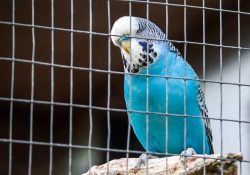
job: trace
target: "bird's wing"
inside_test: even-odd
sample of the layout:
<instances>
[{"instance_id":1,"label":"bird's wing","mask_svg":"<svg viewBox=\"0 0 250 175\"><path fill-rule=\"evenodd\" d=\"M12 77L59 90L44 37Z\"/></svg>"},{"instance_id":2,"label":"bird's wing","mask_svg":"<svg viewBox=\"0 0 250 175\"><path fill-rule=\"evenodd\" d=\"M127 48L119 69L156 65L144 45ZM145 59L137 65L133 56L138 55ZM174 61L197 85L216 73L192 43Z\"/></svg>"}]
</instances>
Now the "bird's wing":
<instances>
[{"instance_id":1,"label":"bird's wing","mask_svg":"<svg viewBox=\"0 0 250 175\"><path fill-rule=\"evenodd\" d=\"M181 58L183 58L180 52L172 43L173 42L168 41L167 44L169 47L171 52L176 53L176 57L177 56Z\"/></svg>"},{"instance_id":2,"label":"bird's wing","mask_svg":"<svg viewBox=\"0 0 250 175\"><path fill-rule=\"evenodd\" d=\"M199 82L197 94L197 98L199 103L199 108L201 112L202 116L206 117L206 119L204 119L204 122L206 134L208 139L208 143L210 148L210 154L212 154L214 153L213 142L212 144L213 139L211 126L210 121L210 119L208 117L208 110L205 104L204 97L204 95L201 87ZM170 51L176 53L176 56L183 58L181 54L177 48L169 41L167 43L170 49Z\"/></svg>"},{"instance_id":3,"label":"bird's wing","mask_svg":"<svg viewBox=\"0 0 250 175\"><path fill-rule=\"evenodd\" d=\"M208 143L210 148L210 154L213 154L214 153L213 142L212 144L213 139L211 126L210 123L210 119L208 117L208 110L205 103L204 99L204 95L201 87L199 83L199 85L197 95L198 100L199 104L199 106L202 116L206 117L207 118L203 120L204 122L206 134L208 139Z\"/></svg>"}]
</instances>

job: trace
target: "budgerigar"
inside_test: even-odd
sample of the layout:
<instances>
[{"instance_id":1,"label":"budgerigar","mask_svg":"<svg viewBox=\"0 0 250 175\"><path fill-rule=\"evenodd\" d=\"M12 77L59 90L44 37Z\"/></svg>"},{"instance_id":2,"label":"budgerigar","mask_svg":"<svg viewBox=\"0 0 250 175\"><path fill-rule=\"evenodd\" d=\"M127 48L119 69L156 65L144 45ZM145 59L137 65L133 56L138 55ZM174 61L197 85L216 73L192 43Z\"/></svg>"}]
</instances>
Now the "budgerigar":
<instances>
[{"instance_id":1,"label":"budgerigar","mask_svg":"<svg viewBox=\"0 0 250 175\"><path fill-rule=\"evenodd\" d=\"M124 83L124 89L126 105L128 110L136 111L140 111L139 113L135 112L131 113L130 118L133 129L137 137L146 150L146 113L141 113L147 111L147 77L142 75L146 75L148 70L148 75L155 75L148 78L148 151L162 153L166 153L166 136L168 136L167 153L180 154L184 151L184 117L179 115L184 115L184 80L180 78L198 79L197 75L190 65L186 61L186 76L184 73L184 67L185 61L176 47L170 41L165 41L166 35L153 23L142 18L125 16L118 19L114 24L111 32L114 45L120 47L125 73L134 73L134 75L125 74ZM205 129L205 154L213 154L212 133L209 118L203 119L196 117L186 117L186 147L189 154L195 153L203 154L203 138ZM204 103L204 99L202 89L199 82L194 80L186 80L186 114L193 116L203 116L208 117L208 111ZM166 99L168 100L167 106L168 106L167 112L174 115L170 116L154 114L149 113L166 113ZM141 156L136 166L137 169L143 161L143 156ZM166 84L166 75L178 78L169 78ZM166 132L166 118L168 126ZM130 102L130 94L131 96L131 105Z\"/></svg>"}]
</instances>

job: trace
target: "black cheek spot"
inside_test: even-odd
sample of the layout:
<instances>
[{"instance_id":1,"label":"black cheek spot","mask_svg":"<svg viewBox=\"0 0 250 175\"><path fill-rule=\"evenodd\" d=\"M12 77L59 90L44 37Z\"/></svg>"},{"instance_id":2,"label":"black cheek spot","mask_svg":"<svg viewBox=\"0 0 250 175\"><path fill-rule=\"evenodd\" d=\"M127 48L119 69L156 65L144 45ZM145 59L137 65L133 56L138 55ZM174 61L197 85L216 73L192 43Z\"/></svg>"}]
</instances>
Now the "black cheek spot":
<instances>
[{"instance_id":1,"label":"black cheek spot","mask_svg":"<svg viewBox=\"0 0 250 175\"><path fill-rule=\"evenodd\" d=\"M141 63L142 63L142 60L141 59L137 60Z\"/></svg>"},{"instance_id":2,"label":"black cheek spot","mask_svg":"<svg viewBox=\"0 0 250 175\"><path fill-rule=\"evenodd\" d=\"M148 61L149 62L151 63L153 59L149 56Z\"/></svg>"},{"instance_id":3,"label":"black cheek spot","mask_svg":"<svg viewBox=\"0 0 250 175\"><path fill-rule=\"evenodd\" d=\"M135 73L139 72L139 69L133 69L132 72Z\"/></svg>"},{"instance_id":4,"label":"black cheek spot","mask_svg":"<svg viewBox=\"0 0 250 175\"><path fill-rule=\"evenodd\" d=\"M153 55L153 57L157 57L157 52L154 52Z\"/></svg>"},{"instance_id":5,"label":"black cheek spot","mask_svg":"<svg viewBox=\"0 0 250 175\"><path fill-rule=\"evenodd\" d=\"M143 58L147 57L146 56L145 54L141 54L140 52L140 56Z\"/></svg>"},{"instance_id":6,"label":"black cheek spot","mask_svg":"<svg viewBox=\"0 0 250 175\"><path fill-rule=\"evenodd\" d=\"M133 67L135 67L135 64L133 64Z\"/></svg>"},{"instance_id":7,"label":"black cheek spot","mask_svg":"<svg viewBox=\"0 0 250 175\"><path fill-rule=\"evenodd\" d=\"M127 67L128 71L129 73L130 71L130 65Z\"/></svg>"},{"instance_id":8,"label":"black cheek spot","mask_svg":"<svg viewBox=\"0 0 250 175\"><path fill-rule=\"evenodd\" d=\"M127 61L125 59L124 55L122 55L123 63L125 68L127 65Z\"/></svg>"}]
</instances>

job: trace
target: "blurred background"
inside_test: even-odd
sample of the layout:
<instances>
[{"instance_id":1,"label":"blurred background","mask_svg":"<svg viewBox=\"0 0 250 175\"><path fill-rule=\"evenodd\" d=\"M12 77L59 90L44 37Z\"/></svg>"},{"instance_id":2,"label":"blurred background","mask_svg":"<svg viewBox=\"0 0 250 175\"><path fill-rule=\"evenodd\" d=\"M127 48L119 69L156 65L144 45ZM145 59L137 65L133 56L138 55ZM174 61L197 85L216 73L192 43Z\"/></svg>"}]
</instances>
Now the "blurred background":
<instances>
[{"instance_id":1,"label":"blurred background","mask_svg":"<svg viewBox=\"0 0 250 175\"><path fill-rule=\"evenodd\" d=\"M239 113L243 121L250 121L250 86L241 86L241 104L239 100L239 85L223 84L223 93L222 118L239 120ZM11 76L12 62L1 58L12 58L12 25L0 23L0 98L11 98ZM223 153L234 152L240 152L240 134L244 159L250 161L250 123L241 123L241 135L239 131L239 123L223 121ZM34 103L33 118L33 141L50 143L50 132L51 106L47 104L40 104ZM13 106L13 134L12 139L28 141L30 132L30 103L18 102L14 101ZM14 98L31 100L31 64L23 62L16 61L14 73ZM47 65L34 64L34 100L51 102L51 67ZM53 118L53 143L69 144L69 128L70 106L54 105ZM73 145L88 146L90 125L88 108L73 107ZM111 136L110 147L114 149L126 149L128 128L128 118L125 112L111 112ZM32 60L32 27L16 25L15 30L15 58L26 60ZM54 67L54 102L70 103L70 68ZM73 104L89 105L89 72L85 70L73 69ZM54 30L54 64L70 66L70 32L66 31ZM51 29L35 28L35 61L51 63ZM238 83L239 79L238 48L223 48L223 82ZM92 147L107 148L107 111L93 109L93 128ZM89 68L89 35L82 33L74 33L73 41L74 47L73 65L77 67ZM223 45L232 46L238 46L238 13L222 12L222 21ZM92 105L98 107L107 107L108 74L93 71ZM93 35L93 53L92 61L94 69L108 70L108 36ZM202 43L203 39L202 9L187 8L187 40ZM29 160L29 144L12 143L12 174L28 174ZM205 78L209 80L220 81L220 48L213 46L205 46ZM169 39L184 41L184 7L169 6ZM49 174L50 146L33 145L32 162L32 174L39 175ZM92 0L93 6L93 32L108 33L108 19L107 0ZM219 11L205 10L205 33L206 43L219 44L220 40L220 30ZM54 27L59 28L70 29L71 19L71 0L54 0ZM89 31L89 0L74 0L74 30ZM205 90L206 103L209 110L210 117L220 118L220 85L216 83L205 83ZM126 109L123 94L123 74L111 74L111 95L110 108ZM65 147L53 147L53 167L52 174L59 175L69 174L69 149ZM51 27L51 0L34 0L35 12L34 19L36 25ZM203 76L203 45L187 44L187 59L201 79ZM77 175L87 172L89 166L87 149L72 148L72 174ZM32 7L31 0L17 0L15 4L15 23L32 24ZM9 139L10 100L0 100L0 139ZM149 4L149 19L157 25L166 32L166 9L164 5ZM240 14L240 46L250 48L250 14ZM121 16L129 15L129 3L111 0L111 26ZM250 50L241 50L241 83L250 85ZM0 175L8 174L9 164L9 142L0 142ZM119 48L111 45L111 70L123 72L123 66ZM0 1L0 21L12 22L12 1ZM212 120L215 153L220 153L221 141L220 120ZM106 163L106 152L92 150L92 165L98 165ZM146 4L134 2L132 6L132 15L146 18ZM238 0L222 0L222 9L238 11ZM145 151L131 130L130 150ZM250 0L241 0L240 6L241 12L250 12ZM205 1L206 7L219 9L219 0ZM110 152L110 159L115 159L125 157L125 153ZM202 6L202 0L187 0L187 5ZM247 174L250 170L250 164L242 163L242 174ZM184 4L183 0L169 0L169 3ZM174 43L183 54L184 44ZM138 157L138 154L129 154L130 157ZM166 2L163 0L155 0L155 2Z\"/></svg>"}]
</instances>

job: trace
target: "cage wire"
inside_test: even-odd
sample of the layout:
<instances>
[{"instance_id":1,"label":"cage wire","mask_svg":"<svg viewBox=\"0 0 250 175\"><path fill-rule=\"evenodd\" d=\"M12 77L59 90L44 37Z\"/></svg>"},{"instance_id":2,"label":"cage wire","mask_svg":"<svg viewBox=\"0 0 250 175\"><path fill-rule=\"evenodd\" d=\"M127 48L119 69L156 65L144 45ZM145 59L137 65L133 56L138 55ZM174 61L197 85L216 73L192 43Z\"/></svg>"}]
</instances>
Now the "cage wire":
<instances>
[{"instance_id":1,"label":"cage wire","mask_svg":"<svg viewBox=\"0 0 250 175\"><path fill-rule=\"evenodd\" d=\"M184 155L184 161L186 166L186 157L203 157L205 166L205 159L217 159L222 162L227 160L232 161L239 161L239 171L242 175L242 162L250 163L250 160L233 160L222 157L223 151L223 121L236 122L239 124L239 151L242 152L241 129L241 123L249 124L250 122L241 119L241 86L250 87L250 84L241 83L241 50L250 50L250 48L245 47L241 47L240 40L240 14L250 15L250 13L240 11L240 0L238 0L238 11L228 10L222 9L222 0L219 0L219 9L205 6L205 0L202 0L202 6L197 6L187 5L186 0L181 4L177 4L166 2L124 0L124 3L129 3L129 9L130 23L131 25L132 7L132 3L141 3L146 4L146 19L149 20L149 12L150 4L157 4L166 7L166 41L170 41L174 43L184 43L184 78L172 77L168 76L168 71L166 71L166 76L149 75L147 66L147 74L138 76L147 76L147 93L146 112L142 111L135 111L131 109L131 75L130 77L130 103L129 110L114 108L110 108L111 86L111 74L126 75L124 74L134 75L138 75L133 72L125 73L111 70L111 27L110 0L107 0L108 24L108 33L93 32L92 21L93 16L92 11L92 0L89 0L89 31L74 30L74 1L70 0L71 4L71 25L70 29L54 27L54 0L51 0L51 27L36 25L34 20L35 16L34 0L32 0L32 24L15 23L15 0L12 0L12 22L0 21L0 24L12 25L12 58L0 57L0 60L5 60L10 61L12 65L11 74L11 93L10 98L0 97L1 101L10 101L9 128L9 138L0 138L0 142L5 142L9 143L9 167L8 174L12 175L12 145L16 143L29 145L29 155L28 174L32 175L32 153L33 145L42 145L50 147L49 170L49 175L52 175L53 165L53 147L64 147L69 149L69 169L68 174L72 175L72 148L88 149L88 164L91 173L92 161L92 150L106 151L107 173L109 173L110 152L126 153L127 174L129 173L128 166L128 162L129 154L134 153L139 155L145 152L140 151L130 150L130 144L131 128L130 117L131 113L146 113L146 134L147 138L146 147L146 154L161 155L166 155L166 169L168 165L168 156L179 155L168 153L168 147L166 143L166 153L153 153L148 150L148 114L154 114L168 116L184 117L184 149L186 150L186 117L206 119L206 116L191 116L186 114L186 80L193 80L198 81L203 84L204 96L205 99L205 82L220 84L220 118L209 117L210 120L216 120L220 122L220 138L221 136L220 158L210 158L205 156L205 127L203 130L203 156L191 155ZM184 79L184 115L172 114L168 113L168 95L166 95L166 113L153 112L149 112L148 107L149 81L149 77L153 77L166 78L166 94L168 94L168 79ZM30 131L29 140L20 140L12 138L13 124L13 102L30 103ZM128 129L126 150L116 149L110 148L111 131L110 114L113 111L128 113ZM34 104L43 104L50 105L50 142L33 141L33 112ZM76 107L89 109L89 117L90 125L88 146L76 145L72 144L73 116L73 107ZM15 62L22 62L27 64L31 64L31 100L26 99L14 98L14 82ZM69 120L69 144L53 143L53 128L54 106L57 105L70 107ZM51 67L51 101L46 101L34 100L34 65L42 65ZM196 79L186 78L187 44L201 45L203 48L203 72L202 79ZM226 119L222 117L223 97L222 85L234 85L239 87L239 118L234 120L230 119ZM32 60L19 59L15 57L15 30L16 26L23 26L32 28ZM55 102L54 97L54 67L64 68L70 70L70 103ZM107 112L107 124L108 132L106 148L96 147L92 145L93 129L92 109L103 110ZM73 103L73 70L85 70L89 72L89 105L77 104ZM65 31L70 32L70 66L62 65L54 63L54 30L61 31ZM92 39L93 35L108 36L108 70L102 70L93 68L92 63ZM184 7L184 40L168 40L168 22L169 20L168 9L169 6ZM92 105L92 72L99 72L106 73L108 77L107 107L100 107ZM238 74L239 79L238 83L225 82L222 77L223 67L223 60L222 49L225 48L238 49ZM36 43L35 38L35 28L47 29L51 31L51 63L48 63L35 60L35 49ZM223 45L222 38L222 12L232 13L236 13L238 17L238 46ZM74 52L73 37L75 33L83 33L89 35L89 67L77 67L73 65ZM187 12L187 8L202 9L202 20L203 42L195 42L187 40L187 25L186 20ZM205 74L206 60L205 56L206 46L218 47L220 50L220 81L211 80L207 80ZM206 43L205 32L205 14L206 10L219 12L220 28L220 44L215 44ZM149 39L156 40L153 38L145 38L147 41L147 53L149 52ZM223 163L221 163L221 174L223 174ZM168 64L168 53L165 60ZM168 128L168 120L166 120L166 128ZM206 170L204 167L203 174L206 174ZM185 174L188 174L185 165ZM148 161L146 164L148 174ZM168 135L165 142L168 143ZM148 29L148 21L147 23L147 31ZM147 54L147 62L149 59ZM205 111L204 103L203 107Z\"/></svg>"}]
</instances>

